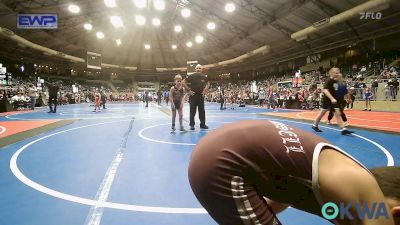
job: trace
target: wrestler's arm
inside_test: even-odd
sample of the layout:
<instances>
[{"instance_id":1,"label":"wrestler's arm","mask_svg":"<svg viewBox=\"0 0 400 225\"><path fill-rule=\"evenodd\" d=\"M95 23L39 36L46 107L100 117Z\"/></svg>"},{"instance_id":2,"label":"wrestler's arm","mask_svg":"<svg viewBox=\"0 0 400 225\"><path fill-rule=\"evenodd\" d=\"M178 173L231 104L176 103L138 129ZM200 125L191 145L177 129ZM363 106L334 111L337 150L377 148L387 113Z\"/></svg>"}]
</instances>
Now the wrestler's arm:
<instances>
[{"instance_id":1,"label":"wrestler's arm","mask_svg":"<svg viewBox=\"0 0 400 225\"><path fill-rule=\"evenodd\" d=\"M174 89L172 86L169 93L169 100L171 103L172 108L176 108L175 107L173 99L173 95Z\"/></svg>"},{"instance_id":2,"label":"wrestler's arm","mask_svg":"<svg viewBox=\"0 0 400 225\"><path fill-rule=\"evenodd\" d=\"M320 191L325 202L333 202L337 204L342 202L346 204L351 203L354 207L350 208L350 212L355 216L358 215L354 203L357 203L363 205L367 202L371 209L373 203L379 204L380 203L385 203L388 214L388 218L382 216L376 219L363 218L359 224L366 225L394 225L394 221L384 196L374 177L367 171L350 159L339 153L334 150L329 151L325 150L321 154L319 164L319 181ZM335 166L323 163L322 162L330 161L336 164Z\"/></svg>"}]
</instances>

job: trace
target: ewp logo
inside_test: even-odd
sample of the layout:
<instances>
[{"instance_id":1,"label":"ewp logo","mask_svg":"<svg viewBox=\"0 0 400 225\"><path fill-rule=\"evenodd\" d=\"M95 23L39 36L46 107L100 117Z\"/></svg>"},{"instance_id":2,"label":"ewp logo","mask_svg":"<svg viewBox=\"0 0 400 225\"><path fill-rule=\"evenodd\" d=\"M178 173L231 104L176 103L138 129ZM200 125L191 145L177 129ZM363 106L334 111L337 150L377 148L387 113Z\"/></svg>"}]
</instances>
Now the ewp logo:
<instances>
[{"instance_id":1,"label":"ewp logo","mask_svg":"<svg viewBox=\"0 0 400 225\"><path fill-rule=\"evenodd\" d=\"M341 203L339 204L339 208L335 203L329 202L324 204L321 210L323 217L329 220L334 220L339 216L340 220L344 220L345 218L349 220L354 220L354 216L350 210L352 207L356 209L357 216L360 220L369 219L377 219L381 217L388 219L389 215L385 203L381 202L382 203L373 203L371 209L367 203L362 204L356 203L357 204L347 203L349 204Z\"/></svg>"},{"instance_id":2,"label":"ewp logo","mask_svg":"<svg viewBox=\"0 0 400 225\"><path fill-rule=\"evenodd\" d=\"M17 17L17 28L20 29L57 29L58 27L58 19L57 14L18 14Z\"/></svg>"}]
</instances>

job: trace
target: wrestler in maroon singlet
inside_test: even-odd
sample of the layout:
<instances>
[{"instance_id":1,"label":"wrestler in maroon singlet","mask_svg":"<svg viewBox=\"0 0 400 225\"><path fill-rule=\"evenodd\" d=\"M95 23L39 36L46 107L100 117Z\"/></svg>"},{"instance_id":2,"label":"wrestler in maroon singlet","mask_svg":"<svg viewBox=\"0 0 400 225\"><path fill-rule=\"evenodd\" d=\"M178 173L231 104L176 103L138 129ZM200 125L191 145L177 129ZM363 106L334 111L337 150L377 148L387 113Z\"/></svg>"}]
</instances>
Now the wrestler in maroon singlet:
<instances>
[{"instance_id":1,"label":"wrestler in maroon singlet","mask_svg":"<svg viewBox=\"0 0 400 225\"><path fill-rule=\"evenodd\" d=\"M224 225L253 224L271 225L280 223L263 197L285 204L320 216L322 201L318 189L318 158L321 151L325 146L341 152L346 156L351 157L322 138L315 135L278 122L262 120L254 120L233 123L216 130L205 137L198 143L193 153L189 168L189 180L193 191L200 202L217 223Z\"/></svg>"}]
</instances>

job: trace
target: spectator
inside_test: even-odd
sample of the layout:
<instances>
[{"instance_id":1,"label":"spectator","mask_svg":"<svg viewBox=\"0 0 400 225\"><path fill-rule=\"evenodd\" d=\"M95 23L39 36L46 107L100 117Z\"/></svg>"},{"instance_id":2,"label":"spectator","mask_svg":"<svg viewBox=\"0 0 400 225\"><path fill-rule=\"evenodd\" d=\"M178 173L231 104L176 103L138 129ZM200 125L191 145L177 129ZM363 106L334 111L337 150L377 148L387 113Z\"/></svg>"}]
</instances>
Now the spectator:
<instances>
[{"instance_id":1,"label":"spectator","mask_svg":"<svg viewBox=\"0 0 400 225\"><path fill-rule=\"evenodd\" d=\"M353 109L355 98L355 91L353 87L351 88L350 89L349 96L349 100L347 102L347 108L351 110Z\"/></svg>"},{"instance_id":2,"label":"spectator","mask_svg":"<svg viewBox=\"0 0 400 225\"><path fill-rule=\"evenodd\" d=\"M371 86L371 90L373 97L374 100L376 100L377 90L378 92L378 87L379 83L377 79L376 79L372 82Z\"/></svg>"},{"instance_id":3,"label":"spectator","mask_svg":"<svg viewBox=\"0 0 400 225\"><path fill-rule=\"evenodd\" d=\"M397 99L397 95L399 90L399 82L397 78L395 78L392 82L393 89L392 87L393 93L393 100L396 100Z\"/></svg>"},{"instance_id":4,"label":"spectator","mask_svg":"<svg viewBox=\"0 0 400 225\"><path fill-rule=\"evenodd\" d=\"M31 102L30 107L33 111L34 109L36 104L37 92L38 92L37 89L34 84L30 84L29 88L28 89L28 95L30 99L30 104Z\"/></svg>"},{"instance_id":5,"label":"spectator","mask_svg":"<svg viewBox=\"0 0 400 225\"><path fill-rule=\"evenodd\" d=\"M220 98L220 110L223 110L227 108L224 107L225 99L225 91L223 86L219 87L219 89L220 93L219 91L220 96L219 94Z\"/></svg>"},{"instance_id":6,"label":"spectator","mask_svg":"<svg viewBox=\"0 0 400 225\"><path fill-rule=\"evenodd\" d=\"M103 89L102 88L100 95L101 93L101 102L103 109L107 109L105 105L107 100L107 95L105 90Z\"/></svg>"},{"instance_id":7,"label":"spectator","mask_svg":"<svg viewBox=\"0 0 400 225\"><path fill-rule=\"evenodd\" d=\"M47 84L49 89L49 100L48 102L50 110L48 113L56 113L56 112L58 101L57 102L58 97L58 93L60 89L60 87L59 83L55 82L51 83L47 82L44 83ZM54 108L53 110L53 106L54 104Z\"/></svg>"},{"instance_id":8,"label":"spectator","mask_svg":"<svg viewBox=\"0 0 400 225\"><path fill-rule=\"evenodd\" d=\"M13 105L14 109L18 110L22 110L21 109L26 107L27 102L30 101L21 93L23 92L18 92L18 94L14 96L10 99L10 103Z\"/></svg>"},{"instance_id":9,"label":"spectator","mask_svg":"<svg viewBox=\"0 0 400 225\"><path fill-rule=\"evenodd\" d=\"M266 95L265 91L261 88L259 91L258 95L259 105L260 107L264 107L264 103L265 101Z\"/></svg>"},{"instance_id":10,"label":"spectator","mask_svg":"<svg viewBox=\"0 0 400 225\"><path fill-rule=\"evenodd\" d=\"M372 93L369 87L367 89L366 87L365 96L365 109L363 110L367 111L367 110L371 111L371 100L373 96L372 97Z\"/></svg>"},{"instance_id":11,"label":"spectator","mask_svg":"<svg viewBox=\"0 0 400 225\"><path fill-rule=\"evenodd\" d=\"M159 89L157 92L157 104L160 105L161 104L162 96L163 94L161 90Z\"/></svg>"}]
</instances>

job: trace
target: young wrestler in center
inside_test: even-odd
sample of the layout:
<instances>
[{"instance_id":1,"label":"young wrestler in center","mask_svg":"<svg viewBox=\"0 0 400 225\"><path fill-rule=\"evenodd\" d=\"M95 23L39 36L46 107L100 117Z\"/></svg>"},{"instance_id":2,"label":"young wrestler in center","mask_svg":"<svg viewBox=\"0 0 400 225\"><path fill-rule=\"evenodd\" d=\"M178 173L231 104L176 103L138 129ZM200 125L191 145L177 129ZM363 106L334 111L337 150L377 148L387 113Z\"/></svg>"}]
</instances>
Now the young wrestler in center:
<instances>
[{"instance_id":1,"label":"young wrestler in center","mask_svg":"<svg viewBox=\"0 0 400 225\"><path fill-rule=\"evenodd\" d=\"M94 107L93 113L94 111L95 113L98 108L98 111L100 111L101 97L101 95L98 89L96 87L94 94L94 103L95 109Z\"/></svg>"},{"instance_id":2,"label":"young wrestler in center","mask_svg":"<svg viewBox=\"0 0 400 225\"><path fill-rule=\"evenodd\" d=\"M171 129L173 133L176 129L175 127L176 111L178 111L179 117L180 131L187 131L184 129L183 122L183 103L186 96L185 91L182 84L182 76L178 74L174 77L175 85L171 87L169 96L171 104L172 116L172 125Z\"/></svg>"},{"instance_id":3,"label":"young wrestler in center","mask_svg":"<svg viewBox=\"0 0 400 225\"><path fill-rule=\"evenodd\" d=\"M215 221L220 225L274 225L281 224L275 215L289 206L323 217L321 210L325 203L332 202L338 205L352 203L348 210L353 215L357 215L357 204L368 204L371 210L374 203L379 204L386 210L387 214L378 218L342 218L338 217L336 221L331 221L338 224L365 225L400 225L400 167L383 167L369 171L364 166L342 150L320 137L310 133L279 122L262 120L251 120L238 122L226 125L210 133L199 142L194 149L189 167L189 180L193 191L199 201Z\"/></svg>"}]
</instances>

